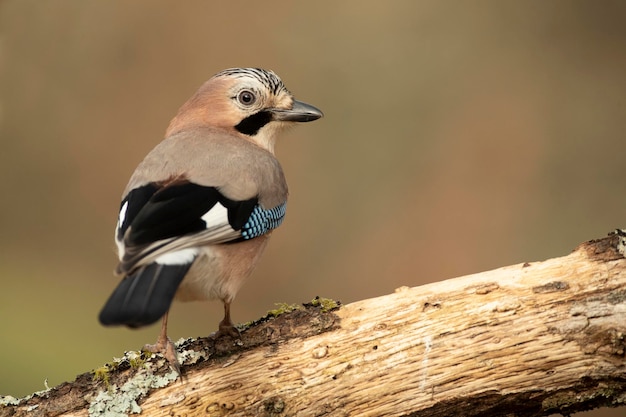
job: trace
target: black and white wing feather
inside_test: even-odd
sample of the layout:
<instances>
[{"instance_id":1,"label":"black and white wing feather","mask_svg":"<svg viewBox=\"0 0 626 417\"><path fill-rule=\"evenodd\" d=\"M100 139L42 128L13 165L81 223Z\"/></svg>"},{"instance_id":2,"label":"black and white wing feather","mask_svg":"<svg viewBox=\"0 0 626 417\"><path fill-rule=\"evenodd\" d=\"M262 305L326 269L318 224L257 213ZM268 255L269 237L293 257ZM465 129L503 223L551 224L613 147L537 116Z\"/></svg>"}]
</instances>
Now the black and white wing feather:
<instances>
[{"instance_id":1,"label":"black and white wing feather","mask_svg":"<svg viewBox=\"0 0 626 417\"><path fill-rule=\"evenodd\" d=\"M180 283L198 255L201 246L246 240L260 236L279 226L285 216L286 202L270 209L260 206L256 197L241 201L236 201L226 197L215 187L198 185L188 181L176 181L165 185L150 183L131 190L122 201L116 231L116 239L120 261L117 272L126 276L111 296L100 314L100 321L104 324L123 324L133 327L149 324L159 319L168 309Z\"/></svg>"}]
</instances>

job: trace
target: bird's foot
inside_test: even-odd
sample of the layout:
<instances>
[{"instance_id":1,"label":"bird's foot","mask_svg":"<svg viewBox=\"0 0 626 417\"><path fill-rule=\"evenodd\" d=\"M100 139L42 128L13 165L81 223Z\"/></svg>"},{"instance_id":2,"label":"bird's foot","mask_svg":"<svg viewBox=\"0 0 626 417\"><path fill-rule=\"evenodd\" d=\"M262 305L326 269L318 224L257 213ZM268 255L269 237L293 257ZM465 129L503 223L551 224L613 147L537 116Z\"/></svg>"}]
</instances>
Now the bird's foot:
<instances>
[{"instance_id":1,"label":"bird's foot","mask_svg":"<svg viewBox=\"0 0 626 417\"><path fill-rule=\"evenodd\" d=\"M158 353L162 355L168 362L171 368L175 371L181 376L180 362L179 364L176 348L173 342L168 338L163 339L159 338L155 344L147 344L141 349L152 353Z\"/></svg>"},{"instance_id":2,"label":"bird's foot","mask_svg":"<svg viewBox=\"0 0 626 417\"><path fill-rule=\"evenodd\" d=\"M218 331L213 334L214 339L226 336L230 337L234 339L241 339L241 334L239 330L235 326L231 324L226 324L220 323L219 328L218 326Z\"/></svg>"},{"instance_id":3,"label":"bird's foot","mask_svg":"<svg viewBox=\"0 0 626 417\"><path fill-rule=\"evenodd\" d=\"M234 339L241 340L241 335L238 329L234 325L231 319L230 314L230 302L224 301L224 317L218 326L218 331L211 335L213 339L217 339L224 336L228 336Z\"/></svg>"}]
</instances>

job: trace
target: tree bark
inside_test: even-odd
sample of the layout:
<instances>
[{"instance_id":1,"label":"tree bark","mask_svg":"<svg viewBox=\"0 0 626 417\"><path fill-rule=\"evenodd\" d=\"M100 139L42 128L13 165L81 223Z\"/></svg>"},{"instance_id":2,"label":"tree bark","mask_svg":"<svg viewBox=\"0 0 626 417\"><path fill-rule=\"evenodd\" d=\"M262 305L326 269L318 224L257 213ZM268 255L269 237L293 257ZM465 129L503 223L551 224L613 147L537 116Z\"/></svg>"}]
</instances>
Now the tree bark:
<instances>
[{"instance_id":1,"label":"tree bark","mask_svg":"<svg viewBox=\"0 0 626 417\"><path fill-rule=\"evenodd\" d=\"M318 300L297 308L289 306L247 326L239 341L227 338L187 340L178 344L185 377L177 380L161 356L149 357L130 352L121 360L42 393L0 407L0 416L59 416L114 415L142 411L144 415L273 416L542 416L558 413L566 414L598 407L624 406L626 401L626 266L621 251L624 239L622 232L582 244L567 256L536 262L520 264L413 288L399 288L396 293L337 307L327 300Z\"/></svg>"}]
</instances>

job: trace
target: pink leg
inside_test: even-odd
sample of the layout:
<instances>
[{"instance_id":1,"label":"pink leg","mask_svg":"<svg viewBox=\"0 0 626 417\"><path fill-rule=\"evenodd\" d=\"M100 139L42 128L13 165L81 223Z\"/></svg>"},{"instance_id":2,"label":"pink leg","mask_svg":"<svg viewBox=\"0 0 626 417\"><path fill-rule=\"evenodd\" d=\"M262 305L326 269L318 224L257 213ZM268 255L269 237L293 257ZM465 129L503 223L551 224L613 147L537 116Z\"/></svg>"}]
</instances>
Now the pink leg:
<instances>
[{"instance_id":1,"label":"pink leg","mask_svg":"<svg viewBox=\"0 0 626 417\"><path fill-rule=\"evenodd\" d=\"M234 338L240 338L240 333L237 328L233 324L230 315L230 302L224 301L224 316L223 320L219 324L218 331L215 336L218 337L225 335L228 335Z\"/></svg>"},{"instance_id":2,"label":"pink leg","mask_svg":"<svg viewBox=\"0 0 626 417\"><path fill-rule=\"evenodd\" d=\"M148 351L154 353L159 353L163 355L173 369L180 375L181 375L180 367L175 346L171 340L167 337L167 327L168 313L167 311L163 317L161 330L158 338L155 344L148 344L143 347L143 351Z\"/></svg>"}]
</instances>

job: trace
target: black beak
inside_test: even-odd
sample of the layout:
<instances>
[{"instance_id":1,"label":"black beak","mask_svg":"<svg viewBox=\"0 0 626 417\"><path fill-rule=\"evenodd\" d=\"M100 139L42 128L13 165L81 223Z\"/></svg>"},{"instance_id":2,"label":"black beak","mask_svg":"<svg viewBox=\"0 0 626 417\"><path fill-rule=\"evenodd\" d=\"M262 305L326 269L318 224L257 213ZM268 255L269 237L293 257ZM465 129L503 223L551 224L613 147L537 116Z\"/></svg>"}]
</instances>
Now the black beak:
<instances>
[{"instance_id":1,"label":"black beak","mask_svg":"<svg viewBox=\"0 0 626 417\"><path fill-rule=\"evenodd\" d=\"M316 120L324 116L323 115L322 111L315 107L306 103L295 100L293 101L292 109L280 109L276 108L270 110L273 120L295 122L307 122Z\"/></svg>"}]
</instances>

